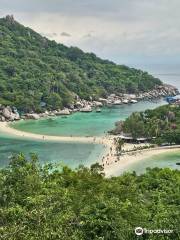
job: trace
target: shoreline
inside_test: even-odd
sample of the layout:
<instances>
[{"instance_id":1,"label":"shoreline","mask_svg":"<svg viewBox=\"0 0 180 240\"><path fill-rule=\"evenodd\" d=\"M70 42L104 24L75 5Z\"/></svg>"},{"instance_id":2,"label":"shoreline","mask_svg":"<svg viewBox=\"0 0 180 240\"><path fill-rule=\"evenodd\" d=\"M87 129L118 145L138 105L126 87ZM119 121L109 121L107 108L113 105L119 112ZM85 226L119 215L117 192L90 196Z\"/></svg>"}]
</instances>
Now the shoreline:
<instances>
[{"instance_id":1,"label":"shoreline","mask_svg":"<svg viewBox=\"0 0 180 240\"><path fill-rule=\"evenodd\" d=\"M43 108L41 113L34 112L23 114L21 117L16 107L5 106L1 105L0 108L1 108L0 117L0 122L4 122L8 121L10 122L17 121L22 119L25 120L27 119L38 120L41 118L51 117L58 116L67 116L77 112L81 112L88 113L94 110L101 113L101 107L108 106L113 106L131 104L135 104L141 101L149 101L154 99L159 99L170 96L175 96L179 95L179 90L175 87L171 85L165 83L154 87L153 89L146 92L140 92L132 94L126 93L121 93L117 95L113 93L109 95L105 98L100 98L97 100L89 100L81 99L78 95L77 101L72 104L68 107L64 107L63 109L49 110Z\"/></svg>"},{"instance_id":2,"label":"shoreline","mask_svg":"<svg viewBox=\"0 0 180 240\"><path fill-rule=\"evenodd\" d=\"M106 177L117 176L118 176L123 173L121 172L126 172L127 167L135 163L137 163L148 158L158 155L180 151L180 145L173 145L175 146L170 146L151 148L149 149L139 150L132 152L128 152L121 156L120 155L120 159L116 162L112 162L109 164L104 166L104 170Z\"/></svg>"},{"instance_id":3,"label":"shoreline","mask_svg":"<svg viewBox=\"0 0 180 240\"><path fill-rule=\"evenodd\" d=\"M100 137L87 137L63 136L57 136L45 135L33 133L21 131L9 126L9 122L0 122L0 132L7 134L11 136L21 137L22 138L39 140L48 141L73 142L91 143L98 143L96 142L102 143L102 138Z\"/></svg>"},{"instance_id":4,"label":"shoreline","mask_svg":"<svg viewBox=\"0 0 180 240\"><path fill-rule=\"evenodd\" d=\"M151 148L142 150L138 150L131 152L127 152L119 157L117 156L116 151L116 147L114 143L116 136L110 135L99 137L93 137L59 136L54 136L38 134L21 131L17 130L10 126L8 122L0 122L0 132L7 134L10 136L14 136L26 139L31 139L44 141L67 142L89 143L90 144L99 144L104 145L104 150L102 154L102 159L99 159L99 163L104 166L104 172L107 177L121 175L115 173L119 172L120 173L129 166L140 161L153 156L156 155L178 151L180 151L180 145L160 147ZM148 144L125 144L123 150L129 150L134 148L134 146L144 146Z\"/></svg>"}]
</instances>

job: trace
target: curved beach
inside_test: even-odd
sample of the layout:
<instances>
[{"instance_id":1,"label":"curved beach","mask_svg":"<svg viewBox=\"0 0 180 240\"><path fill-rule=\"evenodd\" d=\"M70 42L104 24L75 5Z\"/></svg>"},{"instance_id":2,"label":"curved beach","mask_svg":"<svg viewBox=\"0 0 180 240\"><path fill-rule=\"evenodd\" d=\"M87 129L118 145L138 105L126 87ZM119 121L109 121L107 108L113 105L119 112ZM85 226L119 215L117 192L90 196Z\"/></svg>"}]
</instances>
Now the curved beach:
<instances>
[{"instance_id":1,"label":"curved beach","mask_svg":"<svg viewBox=\"0 0 180 240\"><path fill-rule=\"evenodd\" d=\"M114 140L115 136L109 136L109 135L101 137L85 137L57 136L53 136L37 134L17 130L11 127L8 122L0 122L0 132L22 138L27 139L31 139L49 141L72 142L100 144L104 145L105 149L103 158L100 162L104 167L104 169L106 176L111 176L118 172L122 172L122 170L126 168L130 165L150 157L164 153L168 153L180 151L180 145L173 146L159 147L142 150L132 151L134 152L128 152L123 155L119 157L116 154L116 148L114 144ZM145 144L140 144L136 145L132 144L125 144L123 148L125 150L129 150L134 148L134 146L142 146Z\"/></svg>"},{"instance_id":2,"label":"curved beach","mask_svg":"<svg viewBox=\"0 0 180 240\"><path fill-rule=\"evenodd\" d=\"M104 165L104 170L107 177L118 175L120 175L116 173L120 172L118 173L125 171L128 167L129 166L133 164L149 158L152 157L162 154L180 152L180 145L176 145L174 146L158 147L154 148L146 149L139 151L140 150L129 153L126 153L123 155L117 160L112 162L107 165Z\"/></svg>"},{"instance_id":3,"label":"curved beach","mask_svg":"<svg viewBox=\"0 0 180 240\"><path fill-rule=\"evenodd\" d=\"M29 139L41 140L50 141L56 141L71 142L75 142L92 143L102 143L102 138L98 137L83 137L59 136L54 136L38 134L21 131L14 128L10 126L8 122L0 122L0 132L4 132L3 133L19 137Z\"/></svg>"}]
</instances>

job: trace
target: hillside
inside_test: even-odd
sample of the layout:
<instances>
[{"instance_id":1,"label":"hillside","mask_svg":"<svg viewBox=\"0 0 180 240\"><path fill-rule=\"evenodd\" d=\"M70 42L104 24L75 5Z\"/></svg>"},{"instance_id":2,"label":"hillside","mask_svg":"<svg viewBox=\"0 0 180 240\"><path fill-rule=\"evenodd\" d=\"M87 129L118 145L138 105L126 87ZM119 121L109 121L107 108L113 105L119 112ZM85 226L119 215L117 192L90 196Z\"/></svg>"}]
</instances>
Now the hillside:
<instances>
[{"instance_id":1,"label":"hillside","mask_svg":"<svg viewBox=\"0 0 180 240\"><path fill-rule=\"evenodd\" d=\"M121 93L133 93L144 92L152 89L157 85L162 85L161 81L145 72L121 65L117 65L112 62L98 58L94 53L85 53L81 50L75 47L67 47L61 44L57 44L55 41L51 41L30 29L25 27L14 20L13 16L8 16L5 18L0 19L0 103L5 105L16 106L19 110L28 111L32 110L41 111L41 106L46 105L47 109L56 109L63 106L66 106L74 101L75 96L78 95L84 99L104 97L112 93L118 94Z\"/></svg>"},{"instance_id":2,"label":"hillside","mask_svg":"<svg viewBox=\"0 0 180 240\"><path fill-rule=\"evenodd\" d=\"M156 143L161 144L165 143L168 144L180 144L180 107L179 102L175 105L165 105L152 110L147 110L143 112L136 112L127 118L124 122L120 122L116 123L116 128L111 132L115 134L120 134L124 133L126 135L131 136L134 138L139 138L143 137L151 139L154 138Z\"/></svg>"}]
</instances>

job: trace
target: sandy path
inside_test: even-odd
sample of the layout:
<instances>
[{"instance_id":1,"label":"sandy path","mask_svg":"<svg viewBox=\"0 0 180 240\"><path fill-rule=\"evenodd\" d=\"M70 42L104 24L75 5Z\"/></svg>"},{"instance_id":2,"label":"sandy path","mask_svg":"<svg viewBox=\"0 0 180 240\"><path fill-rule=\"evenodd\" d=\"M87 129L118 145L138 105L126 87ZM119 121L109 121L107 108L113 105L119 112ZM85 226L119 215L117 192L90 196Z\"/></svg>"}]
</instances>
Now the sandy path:
<instances>
[{"instance_id":1,"label":"sandy path","mask_svg":"<svg viewBox=\"0 0 180 240\"><path fill-rule=\"evenodd\" d=\"M150 149L140 150L125 154L119 157L117 156L116 151L116 147L114 143L115 136L108 135L101 137L91 137L57 136L53 136L37 134L26 132L20 131L10 127L8 122L0 122L0 132L26 139L31 139L47 141L73 142L86 143L96 144L100 144L104 145L104 154L102 160L100 160L100 164L104 165L104 169L106 176L110 176L116 174L118 171L121 172L130 165L137 162L158 154L166 153L171 152L180 151L180 146L163 147L159 147ZM129 150L134 148L134 146L137 147L143 146L146 144L125 144L123 148L125 150Z\"/></svg>"},{"instance_id":2,"label":"sandy path","mask_svg":"<svg viewBox=\"0 0 180 240\"><path fill-rule=\"evenodd\" d=\"M55 141L70 142L74 142L91 143L102 143L102 138L100 137L86 137L62 136L53 136L38 134L26 132L14 129L15 128L10 127L8 123L6 122L0 122L0 131L7 134L23 138L30 139L40 140L49 141ZM103 143L104 145L104 142Z\"/></svg>"}]
</instances>

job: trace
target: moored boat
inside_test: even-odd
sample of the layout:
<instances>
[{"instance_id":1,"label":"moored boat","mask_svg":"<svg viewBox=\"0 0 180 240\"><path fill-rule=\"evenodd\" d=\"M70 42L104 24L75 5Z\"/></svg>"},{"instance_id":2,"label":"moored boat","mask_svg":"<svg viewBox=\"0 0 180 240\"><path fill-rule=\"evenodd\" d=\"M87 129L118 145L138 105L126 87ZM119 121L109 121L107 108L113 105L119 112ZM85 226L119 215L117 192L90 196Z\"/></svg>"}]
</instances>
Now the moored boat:
<instances>
[{"instance_id":1,"label":"moored boat","mask_svg":"<svg viewBox=\"0 0 180 240\"><path fill-rule=\"evenodd\" d=\"M97 113L100 113L101 111L100 107L99 109L98 107L96 110Z\"/></svg>"}]
</instances>

